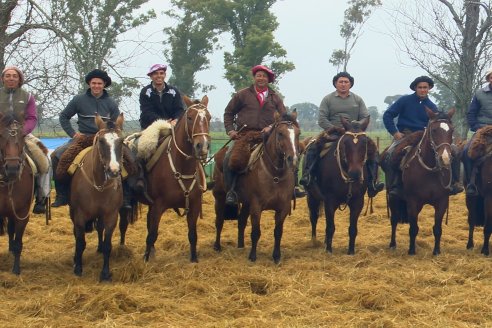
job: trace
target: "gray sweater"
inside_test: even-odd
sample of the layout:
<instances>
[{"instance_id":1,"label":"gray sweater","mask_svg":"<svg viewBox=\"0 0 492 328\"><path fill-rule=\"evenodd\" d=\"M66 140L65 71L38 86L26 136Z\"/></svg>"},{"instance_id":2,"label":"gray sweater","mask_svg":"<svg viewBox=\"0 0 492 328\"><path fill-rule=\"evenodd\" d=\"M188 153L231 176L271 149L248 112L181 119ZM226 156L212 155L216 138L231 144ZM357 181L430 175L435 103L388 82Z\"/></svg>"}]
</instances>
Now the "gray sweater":
<instances>
[{"instance_id":1,"label":"gray sweater","mask_svg":"<svg viewBox=\"0 0 492 328\"><path fill-rule=\"evenodd\" d=\"M318 124L322 129L326 130L334 126L343 127L341 121L341 117L345 117L350 121L358 121L370 115L369 114L366 106L362 98L354 93L350 92L347 98L341 98L336 91L334 91L323 98L320 105L319 109Z\"/></svg>"},{"instance_id":2,"label":"gray sweater","mask_svg":"<svg viewBox=\"0 0 492 328\"><path fill-rule=\"evenodd\" d=\"M116 103L109 95L106 90L103 91L103 95L98 98L94 97L88 88L85 94L80 94L74 97L60 114L59 121L64 131L72 138L76 132L71 123L70 120L73 116L77 115L77 119L78 131L83 134L97 134L98 129L95 123L95 116L97 112L105 122L109 120L115 122L120 112Z\"/></svg>"}]
</instances>

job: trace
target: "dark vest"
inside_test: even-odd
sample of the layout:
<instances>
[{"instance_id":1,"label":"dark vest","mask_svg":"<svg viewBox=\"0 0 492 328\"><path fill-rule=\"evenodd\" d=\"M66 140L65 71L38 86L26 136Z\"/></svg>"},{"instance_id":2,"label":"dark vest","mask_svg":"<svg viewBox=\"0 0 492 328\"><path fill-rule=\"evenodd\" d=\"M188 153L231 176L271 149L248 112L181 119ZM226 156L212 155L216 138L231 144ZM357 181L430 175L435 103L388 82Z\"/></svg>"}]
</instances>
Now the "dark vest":
<instances>
[{"instance_id":1,"label":"dark vest","mask_svg":"<svg viewBox=\"0 0 492 328\"><path fill-rule=\"evenodd\" d=\"M20 88L13 90L2 87L0 90L0 112L5 113L9 111L13 111L17 115L22 115L23 117L30 95L28 92Z\"/></svg>"}]
</instances>

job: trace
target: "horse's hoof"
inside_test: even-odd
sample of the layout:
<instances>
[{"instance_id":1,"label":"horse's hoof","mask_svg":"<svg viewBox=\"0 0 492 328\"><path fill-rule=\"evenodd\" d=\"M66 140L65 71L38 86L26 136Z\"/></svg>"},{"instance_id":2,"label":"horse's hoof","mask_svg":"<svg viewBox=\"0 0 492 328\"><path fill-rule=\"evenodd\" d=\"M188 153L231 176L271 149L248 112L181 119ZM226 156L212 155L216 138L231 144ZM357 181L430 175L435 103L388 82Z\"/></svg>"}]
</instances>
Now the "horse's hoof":
<instances>
[{"instance_id":1,"label":"horse's hoof","mask_svg":"<svg viewBox=\"0 0 492 328\"><path fill-rule=\"evenodd\" d=\"M237 249L238 248L243 249L245 247L244 242L242 243L238 243Z\"/></svg>"},{"instance_id":2,"label":"horse's hoof","mask_svg":"<svg viewBox=\"0 0 492 328\"><path fill-rule=\"evenodd\" d=\"M355 251L353 250L348 250L347 255L355 255Z\"/></svg>"},{"instance_id":3,"label":"horse's hoof","mask_svg":"<svg viewBox=\"0 0 492 328\"><path fill-rule=\"evenodd\" d=\"M102 273L101 271L100 280L98 281L103 282L111 282L112 280L112 274L110 273Z\"/></svg>"},{"instance_id":4,"label":"horse's hoof","mask_svg":"<svg viewBox=\"0 0 492 328\"><path fill-rule=\"evenodd\" d=\"M474 249L474 244L472 244L468 243L466 247L467 250L471 250Z\"/></svg>"},{"instance_id":5,"label":"horse's hoof","mask_svg":"<svg viewBox=\"0 0 492 328\"><path fill-rule=\"evenodd\" d=\"M82 275L82 268L75 267L74 270L74 274L77 276L81 277Z\"/></svg>"},{"instance_id":6,"label":"horse's hoof","mask_svg":"<svg viewBox=\"0 0 492 328\"><path fill-rule=\"evenodd\" d=\"M213 248L214 248L215 251L220 252L221 252L222 249L220 244L215 243Z\"/></svg>"},{"instance_id":7,"label":"horse's hoof","mask_svg":"<svg viewBox=\"0 0 492 328\"><path fill-rule=\"evenodd\" d=\"M256 255L252 255L250 254L248 258L251 262L256 262Z\"/></svg>"},{"instance_id":8,"label":"horse's hoof","mask_svg":"<svg viewBox=\"0 0 492 328\"><path fill-rule=\"evenodd\" d=\"M14 274L18 276L20 275L21 271L19 267L13 267L12 272Z\"/></svg>"},{"instance_id":9,"label":"horse's hoof","mask_svg":"<svg viewBox=\"0 0 492 328\"><path fill-rule=\"evenodd\" d=\"M440 253L440 250L434 250L433 253L434 256L440 255L441 251Z\"/></svg>"},{"instance_id":10,"label":"horse's hoof","mask_svg":"<svg viewBox=\"0 0 492 328\"><path fill-rule=\"evenodd\" d=\"M276 265L278 265L280 262L281 258L279 256L278 258L274 257L273 256L273 260Z\"/></svg>"},{"instance_id":11,"label":"horse's hoof","mask_svg":"<svg viewBox=\"0 0 492 328\"><path fill-rule=\"evenodd\" d=\"M481 252L483 255L488 256L489 256L489 250L487 249L482 249Z\"/></svg>"},{"instance_id":12,"label":"horse's hoof","mask_svg":"<svg viewBox=\"0 0 492 328\"><path fill-rule=\"evenodd\" d=\"M414 250L409 250L408 252L408 256L409 255L413 256L416 255L416 251Z\"/></svg>"},{"instance_id":13,"label":"horse's hoof","mask_svg":"<svg viewBox=\"0 0 492 328\"><path fill-rule=\"evenodd\" d=\"M197 256L193 256L190 258L190 262L193 263L198 263L198 259Z\"/></svg>"}]
</instances>

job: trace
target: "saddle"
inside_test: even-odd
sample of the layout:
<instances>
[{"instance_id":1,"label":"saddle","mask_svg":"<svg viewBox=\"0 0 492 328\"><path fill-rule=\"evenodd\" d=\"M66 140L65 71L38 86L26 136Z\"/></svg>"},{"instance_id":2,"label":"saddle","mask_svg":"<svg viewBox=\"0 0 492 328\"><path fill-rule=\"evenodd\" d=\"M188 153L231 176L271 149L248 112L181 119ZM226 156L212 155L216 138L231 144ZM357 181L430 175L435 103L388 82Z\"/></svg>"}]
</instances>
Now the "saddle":
<instances>
[{"instance_id":1,"label":"saddle","mask_svg":"<svg viewBox=\"0 0 492 328\"><path fill-rule=\"evenodd\" d=\"M172 134L172 125L168 121L161 119L155 121L143 131L132 134L125 138L124 142L134 154L136 154L137 158L147 161L152 157L157 150L159 146L159 142L162 138L166 138Z\"/></svg>"},{"instance_id":2,"label":"saddle","mask_svg":"<svg viewBox=\"0 0 492 328\"><path fill-rule=\"evenodd\" d=\"M71 176L73 176L77 170L80 166L80 165L87 154L93 147L94 146L89 146L81 151L75 158L72 162L67 171L67 173ZM121 174L122 178L126 178L128 175L128 173L124 165L123 165Z\"/></svg>"},{"instance_id":3,"label":"saddle","mask_svg":"<svg viewBox=\"0 0 492 328\"><path fill-rule=\"evenodd\" d=\"M31 134L25 136L25 141L27 149L27 155L33 161L35 171L40 174L45 174L49 172L50 166L50 162L48 156L48 150L41 141L41 140L37 138Z\"/></svg>"},{"instance_id":4,"label":"saddle","mask_svg":"<svg viewBox=\"0 0 492 328\"><path fill-rule=\"evenodd\" d=\"M82 135L74 140L70 146L62 155L57 166L55 174L55 178L60 181L66 181L70 179L70 175L68 174L68 170L73 161L80 152L84 149L88 147L92 146L95 135Z\"/></svg>"},{"instance_id":5,"label":"saddle","mask_svg":"<svg viewBox=\"0 0 492 328\"><path fill-rule=\"evenodd\" d=\"M394 167L398 168L404 165L405 160L404 159L411 149L417 145L421 139L425 131L417 131L408 135L403 139L402 139L400 143L396 144L393 149L389 146L383 153L382 158L389 158L389 164Z\"/></svg>"}]
</instances>

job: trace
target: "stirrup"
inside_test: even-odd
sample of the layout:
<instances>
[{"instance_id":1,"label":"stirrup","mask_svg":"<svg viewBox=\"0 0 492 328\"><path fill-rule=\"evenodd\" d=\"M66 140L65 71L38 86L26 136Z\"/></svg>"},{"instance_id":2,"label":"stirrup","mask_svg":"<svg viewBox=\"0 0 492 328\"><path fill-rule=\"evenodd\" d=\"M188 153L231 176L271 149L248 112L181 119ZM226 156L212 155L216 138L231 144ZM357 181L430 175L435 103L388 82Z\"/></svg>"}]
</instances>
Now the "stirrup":
<instances>
[{"instance_id":1,"label":"stirrup","mask_svg":"<svg viewBox=\"0 0 492 328\"><path fill-rule=\"evenodd\" d=\"M466 195L469 196L478 196L479 194L478 190L475 184L474 184L471 183L466 186Z\"/></svg>"},{"instance_id":2,"label":"stirrup","mask_svg":"<svg viewBox=\"0 0 492 328\"><path fill-rule=\"evenodd\" d=\"M227 192L225 202L228 205L236 205L238 202L238 197L235 191L233 190L231 190Z\"/></svg>"},{"instance_id":3,"label":"stirrup","mask_svg":"<svg viewBox=\"0 0 492 328\"><path fill-rule=\"evenodd\" d=\"M372 182L368 184L368 186L367 193L370 198L374 197L380 192L384 189L384 183L382 182Z\"/></svg>"}]
</instances>

